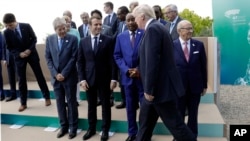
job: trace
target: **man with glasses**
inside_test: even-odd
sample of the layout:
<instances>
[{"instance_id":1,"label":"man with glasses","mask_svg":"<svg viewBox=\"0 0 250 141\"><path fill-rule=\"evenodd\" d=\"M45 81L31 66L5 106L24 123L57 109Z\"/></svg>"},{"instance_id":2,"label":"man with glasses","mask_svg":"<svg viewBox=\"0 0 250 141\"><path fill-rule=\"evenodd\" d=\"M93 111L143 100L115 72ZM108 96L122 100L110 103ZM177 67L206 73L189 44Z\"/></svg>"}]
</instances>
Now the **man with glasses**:
<instances>
[{"instance_id":1,"label":"man with glasses","mask_svg":"<svg viewBox=\"0 0 250 141\"><path fill-rule=\"evenodd\" d=\"M183 19L179 17L178 12L177 6L173 4L171 4L167 5L164 9L164 15L167 19L169 22L166 24L167 30L168 28L171 35L173 41L174 40L178 38L179 36L179 34L177 32L177 28L176 28L178 23Z\"/></svg>"}]
</instances>

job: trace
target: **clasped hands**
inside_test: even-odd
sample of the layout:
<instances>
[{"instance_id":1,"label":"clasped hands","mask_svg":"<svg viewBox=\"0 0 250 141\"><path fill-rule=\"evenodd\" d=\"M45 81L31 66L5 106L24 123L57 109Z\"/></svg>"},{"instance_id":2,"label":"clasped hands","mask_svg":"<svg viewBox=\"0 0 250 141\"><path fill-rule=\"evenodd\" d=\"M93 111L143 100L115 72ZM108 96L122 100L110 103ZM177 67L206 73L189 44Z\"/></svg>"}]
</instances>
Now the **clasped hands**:
<instances>
[{"instance_id":1,"label":"clasped hands","mask_svg":"<svg viewBox=\"0 0 250 141\"><path fill-rule=\"evenodd\" d=\"M58 73L56 76L56 80L62 82L60 81L64 81L65 78L64 77L61 73Z\"/></svg>"},{"instance_id":2,"label":"clasped hands","mask_svg":"<svg viewBox=\"0 0 250 141\"><path fill-rule=\"evenodd\" d=\"M89 88L89 86L86 80L80 82L80 86L82 87L84 91L87 91ZM112 80L111 79L110 88L111 90L115 90L113 89L117 86L117 82Z\"/></svg>"},{"instance_id":3,"label":"clasped hands","mask_svg":"<svg viewBox=\"0 0 250 141\"><path fill-rule=\"evenodd\" d=\"M26 50L20 53L19 55L21 58L25 58L29 56L31 52L31 50L27 49Z\"/></svg>"},{"instance_id":4,"label":"clasped hands","mask_svg":"<svg viewBox=\"0 0 250 141\"><path fill-rule=\"evenodd\" d=\"M137 68L132 68L128 69L128 76L131 77L139 77L140 76L139 71Z\"/></svg>"}]
</instances>

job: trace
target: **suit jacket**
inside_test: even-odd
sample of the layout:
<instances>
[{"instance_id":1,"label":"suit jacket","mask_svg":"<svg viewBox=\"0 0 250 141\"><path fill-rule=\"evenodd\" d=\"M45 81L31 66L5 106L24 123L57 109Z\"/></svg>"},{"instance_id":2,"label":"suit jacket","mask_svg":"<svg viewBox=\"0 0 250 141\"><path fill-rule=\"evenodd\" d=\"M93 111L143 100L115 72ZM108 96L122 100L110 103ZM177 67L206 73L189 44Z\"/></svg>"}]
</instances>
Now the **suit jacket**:
<instances>
[{"instance_id":1,"label":"suit jacket","mask_svg":"<svg viewBox=\"0 0 250 141\"><path fill-rule=\"evenodd\" d=\"M82 24L82 25L78 27L79 35L80 33L80 38L84 38L85 36L84 35L83 28L84 24ZM87 33L87 36L90 35L89 30Z\"/></svg>"},{"instance_id":2,"label":"suit jacket","mask_svg":"<svg viewBox=\"0 0 250 141\"><path fill-rule=\"evenodd\" d=\"M172 30L171 34L170 32L172 39L173 40L177 40L175 39L179 38L179 35L177 31L177 25L182 19L179 17L178 17L173 29ZM169 32L170 30L171 22L167 22L166 26L168 30Z\"/></svg>"},{"instance_id":3,"label":"suit jacket","mask_svg":"<svg viewBox=\"0 0 250 141\"><path fill-rule=\"evenodd\" d=\"M22 38L21 40L15 35L15 31L14 31L10 29L6 29L4 32L4 34L6 42L7 48L15 57L16 58L20 58L19 56L20 52L22 52L26 50L26 49L30 49L32 53L37 53L36 48L35 49L36 45L37 39L35 34L30 24L24 23L19 23L20 30Z\"/></svg>"},{"instance_id":4,"label":"suit jacket","mask_svg":"<svg viewBox=\"0 0 250 141\"><path fill-rule=\"evenodd\" d=\"M78 39L74 35L66 34L66 35L63 39L62 47L60 51L58 48L58 38L57 34L54 34L47 37L46 42L45 56L47 63L49 69L51 74L51 81L54 86L58 82L55 77L58 73L60 73L65 77L65 81L63 83L67 84L68 85L75 85L78 81L77 76L77 70L76 65L77 57Z\"/></svg>"},{"instance_id":5,"label":"suit jacket","mask_svg":"<svg viewBox=\"0 0 250 141\"><path fill-rule=\"evenodd\" d=\"M113 37L114 34L113 33L112 28L106 25L102 25L102 27L101 34L106 35L112 37Z\"/></svg>"},{"instance_id":6,"label":"suit jacket","mask_svg":"<svg viewBox=\"0 0 250 141\"><path fill-rule=\"evenodd\" d=\"M106 25L111 27L112 29L112 31L113 35L117 35L117 29L119 25L119 20L116 13L113 13L113 16L109 25L109 17L107 16L104 18L103 25Z\"/></svg>"},{"instance_id":7,"label":"suit jacket","mask_svg":"<svg viewBox=\"0 0 250 141\"><path fill-rule=\"evenodd\" d=\"M127 30L118 35L116 41L114 53L114 58L118 67L119 67L121 75L121 84L124 85L131 85L133 80L133 78L128 77L127 74L129 68L137 68L139 64L138 57L138 50L140 41L144 33L144 31L140 29L137 29L136 35L135 38L135 43L134 47L132 47L130 38L130 34L129 30Z\"/></svg>"},{"instance_id":8,"label":"suit jacket","mask_svg":"<svg viewBox=\"0 0 250 141\"><path fill-rule=\"evenodd\" d=\"M160 23L163 23L161 24L166 25L168 22L161 18L160 19Z\"/></svg>"},{"instance_id":9,"label":"suit jacket","mask_svg":"<svg viewBox=\"0 0 250 141\"><path fill-rule=\"evenodd\" d=\"M80 80L86 80L89 86L92 86L97 83L102 85L106 84L110 84L111 80L117 80L117 67L114 61L113 57L114 45L113 40L112 38L102 34L100 34L98 45L98 48L93 51L92 46L91 39L92 41L91 36L86 37L81 39L78 52L78 63L77 61L78 67L79 73L78 73Z\"/></svg>"},{"instance_id":10,"label":"suit jacket","mask_svg":"<svg viewBox=\"0 0 250 141\"><path fill-rule=\"evenodd\" d=\"M139 56L140 62L139 67L142 81L144 90L145 93L153 95L156 98L151 102L156 103L165 102L167 101L176 100L177 96L184 96L184 89L181 80L180 75L176 67L174 59L173 48L173 42L169 33L165 26L161 24L161 23L154 19L149 24L144 34L144 38L142 39L139 52Z\"/></svg>"},{"instance_id":11,"label":"suit jacket","mask_svg":"<svg viewBox=\"0 0 250 141\"><path fill-rule=\"evenodd\" d=\"M120 24L119 25L117 31L117 35L123 32L124 31L128 30L128 28L125 22L126 21L122 21L118 23ZM124 28L123 26L124 24ZM122 31L122 29L123 29L123 30Z\"/></svg>"},{"instance_id":12,"label":"suit jacket","mask_svg":"<svg viewBox=\"0 0 250 141\"><path fill-rule=\"evenodd\" d=\"M73 21L71 21L71 27L75 29L76 29L76 23Z\"/></svg>"},{"instance_id":13,"label":"suit jacket","mask_svg":"<svg viewBox=\"0 0 250 141\"><path fill-rule=\"evenodd\" d=\"M181 75L183 84L185 89L190 88L191 92L194 93L201 94L204 88L207 88L207 62L205 50L203 43L197 40L193 39L190 40L190 46L189 61L187 62L183 51L181 43L179 39L178 39L174 41L174 51L175 61L178 69Z\"/></svg>"}]
</instances>

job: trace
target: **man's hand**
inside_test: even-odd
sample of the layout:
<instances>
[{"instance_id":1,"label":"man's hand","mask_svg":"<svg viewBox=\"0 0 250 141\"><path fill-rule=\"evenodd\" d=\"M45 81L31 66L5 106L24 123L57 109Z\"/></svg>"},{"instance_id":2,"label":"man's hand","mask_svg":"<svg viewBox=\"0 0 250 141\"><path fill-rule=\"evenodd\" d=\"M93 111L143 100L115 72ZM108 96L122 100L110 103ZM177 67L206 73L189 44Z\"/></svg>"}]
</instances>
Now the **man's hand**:
<instances>
[{"instance_id":1,"label":"man's hand","mask_svg":"<svg viewBox=\"0 0 250 141\"><path fill-rule=\"evenodd\" d=\"M64 81L65 78L64 77L61 73L57 74L56 77L57 81L61 81L59 82Z\"/></svg>"},{"instance_id":2,"label":"man's hand","mask_svg":"<svg viewBox=\"0 0 250 141\"><path fill-rule=\"evenodd\" d=\"M154 96L150 95L151 94L144 93L144 95L145 99L149 101L153 101L154 100Z\"/></svg>"},{"instance_id":3,"label":"man's hand","mask_svg":"<svg viewBox=\"0 0 250 141\"><path fill-rule=\"evenodd\" d=\"M202 91L201 96L204 96L206 93L207 89L203 89L203 93Z\"/></svg>"},{"instance_id":4,"label":"man's hand","mask_svg":"<svg viewBox=\"0 0 250 141\"><path fill-rule=\"evenodd\" d=\"M80 85L83 89L85 91L87 91L89 88L87 81L82 81L81 80Z\"/></svg>"},{"instance_id":5,"label":"man's hand","mask_svg":"<svg viewBox=\"0 0 250 141\"><path fill-rule=\"evenodd\" d=\"M131 68L127 71L129 72L129 77L139 77L140 75L139 74L139 70L136 68Z\"/></svg>"},{"instance_id":6,"label":"man's hand","mask_svg":"<svg viewBox=\"0 0 250 141\"><path fill-rule=\"evenodd\" d=\"M115 81L111 81L110 85L110 89L113 90L116 88L117 84L117 82Z\"/></svg>"}]
</instances>

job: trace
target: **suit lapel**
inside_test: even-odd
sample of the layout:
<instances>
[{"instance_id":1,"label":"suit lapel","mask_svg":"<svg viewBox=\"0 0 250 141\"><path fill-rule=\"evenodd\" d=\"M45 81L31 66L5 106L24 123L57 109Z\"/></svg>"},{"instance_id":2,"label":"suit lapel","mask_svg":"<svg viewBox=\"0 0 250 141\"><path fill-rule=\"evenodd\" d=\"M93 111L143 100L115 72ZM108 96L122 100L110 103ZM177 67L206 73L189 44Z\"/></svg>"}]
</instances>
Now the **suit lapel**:
<instances>
[{"instance_id":1,"label":"suit lapel","mask_svg":"<svg viewBox=\"0 0 250 141\"><path fill-rule=\"evenodd\" d=\"M193 54L194 51L196 51L196 46L192 39L190 39L190 48L189 59L189 63L191 61Z\"/></svg>"},{"instance_id":2,"label":"suit lapel","mask_svg":"<svg viewBox=\"0 0 250 141\"><path fill-rule=\"evenodd\" d=\"M182 45L179 39L178 38L178 42L176 48L181 57L187 62L182 48Z\"/></svg>"}]
</instances>

